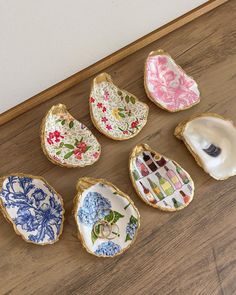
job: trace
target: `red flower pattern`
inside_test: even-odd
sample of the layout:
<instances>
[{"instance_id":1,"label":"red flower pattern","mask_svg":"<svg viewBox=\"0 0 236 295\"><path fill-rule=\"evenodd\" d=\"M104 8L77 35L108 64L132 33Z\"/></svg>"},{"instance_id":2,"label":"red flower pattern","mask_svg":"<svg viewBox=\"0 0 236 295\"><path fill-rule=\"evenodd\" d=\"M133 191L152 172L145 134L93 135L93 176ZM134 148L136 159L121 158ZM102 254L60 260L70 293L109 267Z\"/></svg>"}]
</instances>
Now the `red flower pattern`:
<instances>
[{"instance_id":1,"label":"red flower pattern","mask_svg":"<svg viewBox=\"0 0 236 295\"><path fill-rule=\"evenodd\" d=\"M101 120L101 121L105 123L109 120L105 117L102 117Z\"/></svg>"},{"instance_id":2,"label":"red flower pattern","mask_svg":"<svg viewBox=\"0 0 236 295\"><path fill-rule=\"evenodd\" d=\"M57 131L51 132L50 131L47 138L47 142L51 145L52 144L54 144L54 141L52 140L55 140L55 142L61 142L59 141L65 137L63 136L62 136L60 132L56 130Z\"/></svg>"},{"instance_id":3,"label":"red flower pattern","mask_svg":"<svg viewBox=\"0 0 236 295\"><path fill-rule=\"evenodd\" d=\"M92 97L90 97L90 102L93 103L95 102L95 99Z\"/></svg>"},{"instance_id":4,"label":"red flower pattern","mask_svg":"<svg viewBox=\"0 0 236 295\"><path fill-rule=\"evenodd\" d=\"M104 107L103 106L103 104L101 103L97 103L97 107L100 108Z\"/></svg>"},{"instance_id":5,"label":"red flower pattern","mask_svg":"<svg viewBox=\"0 0 236 295\"><path fill-rule=\"evenodd\" d=\"M106 125L107 130L112 130L112 126L109 124Z\"/></svg>"},{"instance_id":6,"label":"red flower pattern","mask_svg":"<svg viewBox=\"0 0 236 295\"><path fill-rule=\"evenodd\" d=\"M134 120L131 124L131 128L136 128L139 123L139 121L137 119L135 122Z\"/></svg>"}]
</instances>

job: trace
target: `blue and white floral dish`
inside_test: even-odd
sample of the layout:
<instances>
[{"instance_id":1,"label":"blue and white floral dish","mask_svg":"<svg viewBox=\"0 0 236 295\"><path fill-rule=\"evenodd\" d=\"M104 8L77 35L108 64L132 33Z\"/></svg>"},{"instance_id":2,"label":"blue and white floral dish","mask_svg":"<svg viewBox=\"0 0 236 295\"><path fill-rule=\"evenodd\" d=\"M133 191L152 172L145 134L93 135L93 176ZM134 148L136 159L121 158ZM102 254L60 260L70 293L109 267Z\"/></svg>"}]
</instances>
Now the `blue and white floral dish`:
<instances>
[{"instance_id":1,"label":"blue and white floral dish","mask_svg":"<svg viewBox=\"0 0 236 295\"><path fill-rule=\"evenodd\" d=\"M63 229L64 214L63 201L62 197L41 177L23 174L13 174L0 178L0 208L3 214L6 218L13 225L15 232L23 238L27 242L39 245L43 245L52 244L58 241Z\"/></svg>"},{"instance_id":2,"label":"blue and white floral dish","mask_svg":"<svg viewBox=\"0 0 236 295\"><path fill-rule=\"evenodd\" d=\"M77 185L77 190L78 192L74 200L75 206L74 211L74 215L78 231L78 237L80 238L83 245L88 252L99 257L113 257L119 255L129 248L136 238L140 223L140 216L138 211L130 197L123 193L115 186L113 184L102 179L97 179L84 177L79 179ZM116 226L119 230L119 234L116 233L112 239L101 237L94 231L94 227L100 220L104 220Z\"/></svg>"}]
</instances>

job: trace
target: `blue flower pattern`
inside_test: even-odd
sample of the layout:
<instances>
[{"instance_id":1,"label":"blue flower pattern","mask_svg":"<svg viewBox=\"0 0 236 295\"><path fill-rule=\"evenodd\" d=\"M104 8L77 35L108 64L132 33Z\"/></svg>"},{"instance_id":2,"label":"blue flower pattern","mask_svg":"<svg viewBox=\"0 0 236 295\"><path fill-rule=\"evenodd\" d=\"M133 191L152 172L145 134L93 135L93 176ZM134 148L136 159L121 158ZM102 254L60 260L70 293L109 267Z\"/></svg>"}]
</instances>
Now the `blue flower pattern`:
<instances>
[{"instance_id":1,"label":"blue flower pattern","mask_svg":"<svg viewBox=\"0 0 236 295\"><path fill-rule=\"evenodd\" d=\"M78 214L79 220L80 222L89 226L93 225L96 222L106 216L110 212L111 204L110 200L104 197L99 193L95 192L89 192L85 197L83 202L83 206L79 209Z\"/></svg>"},{"instance_id":2,"label":"blue flower pattern","mask_svg":"<svg viewBox=\"0 0 236 295\"><path fill-rule=\"evenodd\" d=\"M120 252L121 251L121 247L117 244L111 241L107 241L109 242L105 242L101 243L95 251L94 253L99 256L113 256Z\"/></svg>"},{"instance_id":3,"label":"blue flower pattern","mask_svg":"<svg viewBox=\"0 0 236 295\"><path fill-rule=\"evenodd\" d=\"M5 208L10 209L14 208L16 212L16 217L12 219L15 224L29 241L40 244L45 243L50 243L51 241L55 241L59 234L61 229L63 214L63 207L58 197L52 189L41 180L26 177L10 176L4 182L3 188L0 193L0 198L2 201Z\"/></svg>"},{"instance_id":4,"label":"blue flower pattern","mask_svg":"<svg viewBox=\"0 0 236 295\"><path fill-rule=\"evenodd\" d=\"M129 222L127 225L126 230L126 234L129 235L129 236L132 240L134 238L138 225L137 227L137 223L133 223Z\"/></svg>"}]
</instances>

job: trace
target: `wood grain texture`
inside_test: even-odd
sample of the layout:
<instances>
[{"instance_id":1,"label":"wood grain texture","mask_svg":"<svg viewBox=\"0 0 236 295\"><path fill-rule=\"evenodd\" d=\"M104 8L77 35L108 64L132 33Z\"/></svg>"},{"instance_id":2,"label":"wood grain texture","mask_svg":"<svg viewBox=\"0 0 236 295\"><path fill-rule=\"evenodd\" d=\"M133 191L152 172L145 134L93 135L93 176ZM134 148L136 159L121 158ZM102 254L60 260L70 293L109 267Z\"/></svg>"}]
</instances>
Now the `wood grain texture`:
<instances>
[{"instance_id":1,"label":"wood grain texture","mask_svg":"<svg viewBox=\"0 0 236 295\"><path fill-rule=\"evenodd\" d=\"M223 181L216 181L208 176L196 163L182 142L173 137L174 129L179 122L201 112L216 112L235 121L236 104L235 100L236 84L236 1L232 0L218 8L144 48L106 69L112 76L115 83L135 95L150 106L149 122L138 136L125 142L116 142L100 134L93 126L89 117L88 96L92 79L87 79L65 92L9 122L0 128L0 153L1 157L0 176L12 172L20 172L43 176L64 198L66 210L66 220L61 240L53 246L38 247L28 244L15 234L11 226L0 215L0 294L46 294L77 294L81 295L108 294L164 295L169 294L193 295L198 294L236 294L236 240L235 236L236 194L236 177ZM99 177L107 179L131 196L141 214L141 228L136 242L126 253L113 259L100 259L87 254L76 237L76 227L71 213L76 181L81 176ZM145 142L155 149L180 163L191 175L195 182L196 190L194 201L185 209L175 213L164 213L145 205L135 193L128 176L128 158L131 150L136 144ZM61 168L50 163L43 154L40 147L39 127L44 114L54 103L65 103L72 115L86 124L98 138L102 146L102 157L95 165L80 169L71 169ZM193 108L183 112L171 114L160 109L147 99L143 85L143 65L148 52L163 47L186 71L198 81L202 95L202 102Z\"/></svg>"},{"instance_id":2,"label":"wood grain texture","mask_svg":"<svg viewBox=\"0 0 236 295\"><path fill-rule=\"evenodd\" d=\"M5 123L44 102L48 100L86 79L119 61L142 48L164 36L171 32L195 19L200 16L208 12L229 0L210 0L205 3L185 14L170 22L156 30L148 34L99 61L94 64L75 74L60 82L40 93L30 98L0 115L0 126Z\"/></svg>"}]
</instances>

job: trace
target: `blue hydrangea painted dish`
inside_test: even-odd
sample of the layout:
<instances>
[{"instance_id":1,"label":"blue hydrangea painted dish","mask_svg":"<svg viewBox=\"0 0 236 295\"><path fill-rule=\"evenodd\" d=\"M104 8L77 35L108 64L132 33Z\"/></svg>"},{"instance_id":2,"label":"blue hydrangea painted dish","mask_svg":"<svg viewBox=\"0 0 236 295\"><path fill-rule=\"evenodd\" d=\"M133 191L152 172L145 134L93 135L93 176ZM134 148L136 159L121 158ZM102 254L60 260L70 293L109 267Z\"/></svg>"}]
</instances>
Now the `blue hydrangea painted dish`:
<instances>
[{"instance_id":1,"label":"blue hydrangea painted dish","mask_svg":"<svg viewBox=\"0 0 236 295\"><path fill-rule=\"evenodd\" d=\"M165 211L177 211L182 209L189 205L193 198L194 194L194 182L188 173L176 162L150 148L147 144L138 144L133 150L130 156L129 169L131 181L138 195L144 202L153 207Z\"/></svg>"},{"instance_id":2,"label":"blue hydrangea painted dish","mask_svg":"<svg viewBox=\"0 0 236 295\"><path fill-rule=\"evenodd\" d=\"M43 178L24 174L13 174L0 178L0 209L7 220L13 225L15 232L23 238L27 242L39 245L43 245L52 244L58 241L63 229L64 216L63 199Z\"/></svg>"},{"instance_id":3,"label":"blue hydrangea painted dish","mask_svg":"<svg viewBox=\"0 0 236 295\"><path fill-rule=\"evenodd\" d=\"M58 104L51 108L43 120L41 131L41 145L44 153L51 162L58 165L69 168L82 167L94 164L99 159L101 152L101 147L95 136L92 133L85 125L78 121L67 111L66 106L62 104Z\"/></svg>"},{"instance_id":4,"label":"blue hydrangea painted dish","mask_svg":"<svg viewBox=\"0 0 236 295\"><path fill-rule=\"evenodd\" d=\"M79 179L77 185L77 194L74 200L74 215L78 231L78 236L82 242L83 245L88 252L99 257L113 257L122 253L132 245L136 238L140 223L140 218L138 210L129 196L120 191L117 187L103 179L97 179L84 177Z\"/></svg>"},{"instance_id":5,"label":"blue hydrangea painted dish","mask_svg":"<svg viewBox=\"0 0 236 295\"><path fill-rule=\"evenodd\" d=\"M91 118L96 128L106 136L115 140L125 140L136 136L143 128L146 124L149 110L149 107L132 94L117 87L113 82L111 76L106 73L100 73L93 81L89 101Z\"/></svg>"}]
</instances>

